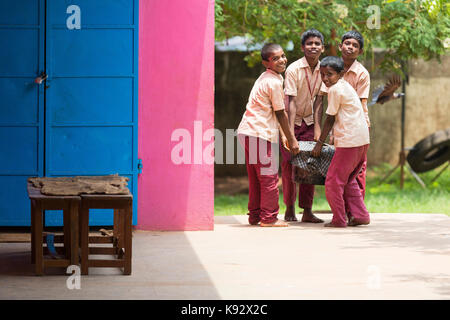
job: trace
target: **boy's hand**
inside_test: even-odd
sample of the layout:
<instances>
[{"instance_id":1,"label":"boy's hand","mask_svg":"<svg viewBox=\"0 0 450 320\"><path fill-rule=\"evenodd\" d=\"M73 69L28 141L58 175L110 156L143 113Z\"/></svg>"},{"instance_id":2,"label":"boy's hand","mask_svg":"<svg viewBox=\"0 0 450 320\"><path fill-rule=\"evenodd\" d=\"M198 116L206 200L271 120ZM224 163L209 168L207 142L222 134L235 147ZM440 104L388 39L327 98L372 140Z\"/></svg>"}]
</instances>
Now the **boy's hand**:
<instances>
[{"instance_id":1,"label":"boy's hand","mask_svg":"<svg viewBox=\"0 0 450 320\"><path fill-rule=\"evenodd\" d=\"M282 142L282 146L288 151L290 151L290 149L287 138L283 135L281 138Z\"/></svg>"},{"instance_id":2,"label":"boy's hand","mask_svg":"<svg viewBox=\"0 0 450 320\"><path fill-rule=\"evenodd\" d=\"M295 156L296 155L300 152L299 145L297 140L294 140L289 143L290 147L291 145L290 150L291 154Z\"/></svg>"},{"instance_id":3,"label":"boy's hand","mask_svg":"<svg viewBox=\"0 0 450 320\"><path fill-rule=\"evenodd\" d=\"M316 142L316 144L312 151L311 150L311 155L314 157L319 157L321 153L322 147L322 143L320 142Z\"/></svg>"}]
</instances>

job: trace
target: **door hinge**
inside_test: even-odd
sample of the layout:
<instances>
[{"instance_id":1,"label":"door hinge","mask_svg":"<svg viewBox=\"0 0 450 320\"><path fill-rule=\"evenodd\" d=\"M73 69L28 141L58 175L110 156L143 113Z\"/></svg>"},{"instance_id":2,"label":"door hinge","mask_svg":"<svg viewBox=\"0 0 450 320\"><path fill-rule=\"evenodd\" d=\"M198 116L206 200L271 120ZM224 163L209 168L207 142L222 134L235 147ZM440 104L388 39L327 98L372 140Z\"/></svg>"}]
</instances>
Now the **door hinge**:
<instances>
[{"instance_id":1,"label":"door hinge","mask_svg":"<svg viewBox=\"0 0 450 320\"><path fill-rule=\"evenodd\" d=\"M138 170L138 174L141 174L142 172L143 165L142 160L143 159L138 159L138 163L137 166Z\"/></svg>"}]
</instances>

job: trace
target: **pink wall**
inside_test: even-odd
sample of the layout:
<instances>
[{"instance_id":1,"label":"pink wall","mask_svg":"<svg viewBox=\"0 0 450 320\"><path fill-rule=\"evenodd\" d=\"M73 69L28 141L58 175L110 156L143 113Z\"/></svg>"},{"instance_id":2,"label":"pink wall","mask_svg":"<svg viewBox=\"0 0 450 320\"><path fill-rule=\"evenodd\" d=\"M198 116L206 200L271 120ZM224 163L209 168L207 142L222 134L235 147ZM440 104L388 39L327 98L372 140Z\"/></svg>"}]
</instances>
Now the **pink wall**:
<instances>
[{"instance_id":1,"label":"pink wall","mask_svg":"<svg viewBox=\"0 0 450 320\"><path fill-rule=\"evenodd\" d=\"M173 164L171 157L172 148L179 142L171 142L172 131L179 128L185 128L194 136L194 121L201 121L203 131L214 128L214 0L209 0L140 0L139 31L139 156L143 161L143 170L138 179L138 229L151 230L212 230L214 210L214 171L213 164ZM205 147L210 143L204 142Z\"/></svg>"}]
</instances>

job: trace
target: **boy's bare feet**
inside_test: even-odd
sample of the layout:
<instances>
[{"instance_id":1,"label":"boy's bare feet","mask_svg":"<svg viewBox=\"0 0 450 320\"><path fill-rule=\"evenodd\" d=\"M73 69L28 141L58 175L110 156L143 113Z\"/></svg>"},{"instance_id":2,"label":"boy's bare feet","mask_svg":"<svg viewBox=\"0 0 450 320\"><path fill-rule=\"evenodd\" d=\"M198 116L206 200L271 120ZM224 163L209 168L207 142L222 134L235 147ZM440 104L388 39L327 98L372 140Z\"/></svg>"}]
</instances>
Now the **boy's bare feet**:
<instances>
[{"instance_id":1,"label":"boy's bare feet","mask_svg":"<svg viewBox=\"0 0 450 320\"><path fill-rule=\"evenodd\" d=\"M318 223L323 223L324 221L317 217L313 214L311 208L304 208L303 214L302 217L301 222Z\"/></svg>"},{"instance_id":2,"label":"boy's bare feet","mask_svg":"<svg viewBox=\"0 0 450 320\"><path fill-rule=\"evenodd\" d=\"M286 227L290 226L286 223L280 220L277 220L271 223L265 223L261 222L260 225L262 227Z\"/></svg>"},{"instance_id":3,"label":"boy's bare feet","mask_svg":"<svg viewBox=\"0 0 450 320\"><path fill-rule=\"evenodd\" d=\"M295 205L291 205L286 207L286 210L284 218L285 221L298 221L295 215Z\"/></svg>"}]
</instances>

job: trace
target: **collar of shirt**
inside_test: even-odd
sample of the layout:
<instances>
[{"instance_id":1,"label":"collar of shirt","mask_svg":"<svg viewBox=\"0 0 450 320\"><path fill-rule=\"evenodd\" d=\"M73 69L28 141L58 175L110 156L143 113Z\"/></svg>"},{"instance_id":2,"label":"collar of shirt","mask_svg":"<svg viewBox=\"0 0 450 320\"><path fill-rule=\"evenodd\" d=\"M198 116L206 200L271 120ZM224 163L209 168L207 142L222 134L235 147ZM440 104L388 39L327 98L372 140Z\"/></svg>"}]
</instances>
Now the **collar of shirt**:
<instances>
[{"instance_id":1,"label":"collar of shirt","mask_svg":"<svg viewBox=\"0 0 450 320\"><path fill-rule=\"evenodd\" d=\"M272 74L277 76L282 82L283 80L283 76L280 74L270 69L266 69L266 72L268 72Z\"/></svg>"},{"instance_id":2,"label":"collar of shirt","mask_svg":"<svg viewBox=\"0 0 450 320\"><path fill-rule=\"evenodd\" d=\"M355 60L347 71L348 72L352 72L356 74L358 74L359 68L360 63L356 60Z\"/></svg>"},{"instance_id":3,"label":"collar of shirt","mask_svg":"<svg viewBox=\"0 0 450 320\"><path fill-rule=\"evenodd\" d=\"M336 83L327 88L328 89L328 93L329 93L331 88L337 85L339 86L343 85L344 82L348 82L342 78L340 78Z\"/></svg>"},{"instance_id":4,"label":"collar of shirt","mask_svg":"<svg viewBox=\"0 0 450 320\"><path fill-rule=\"evenodd\" d=\"M299 62L300 67L303 68L310 68L309 64L306 58L307 57L302 57ZM320 61L318 61L314 70L314 74L317 71L321 71L319 70L320 68Z\"/></svg>"}]
</instances>

